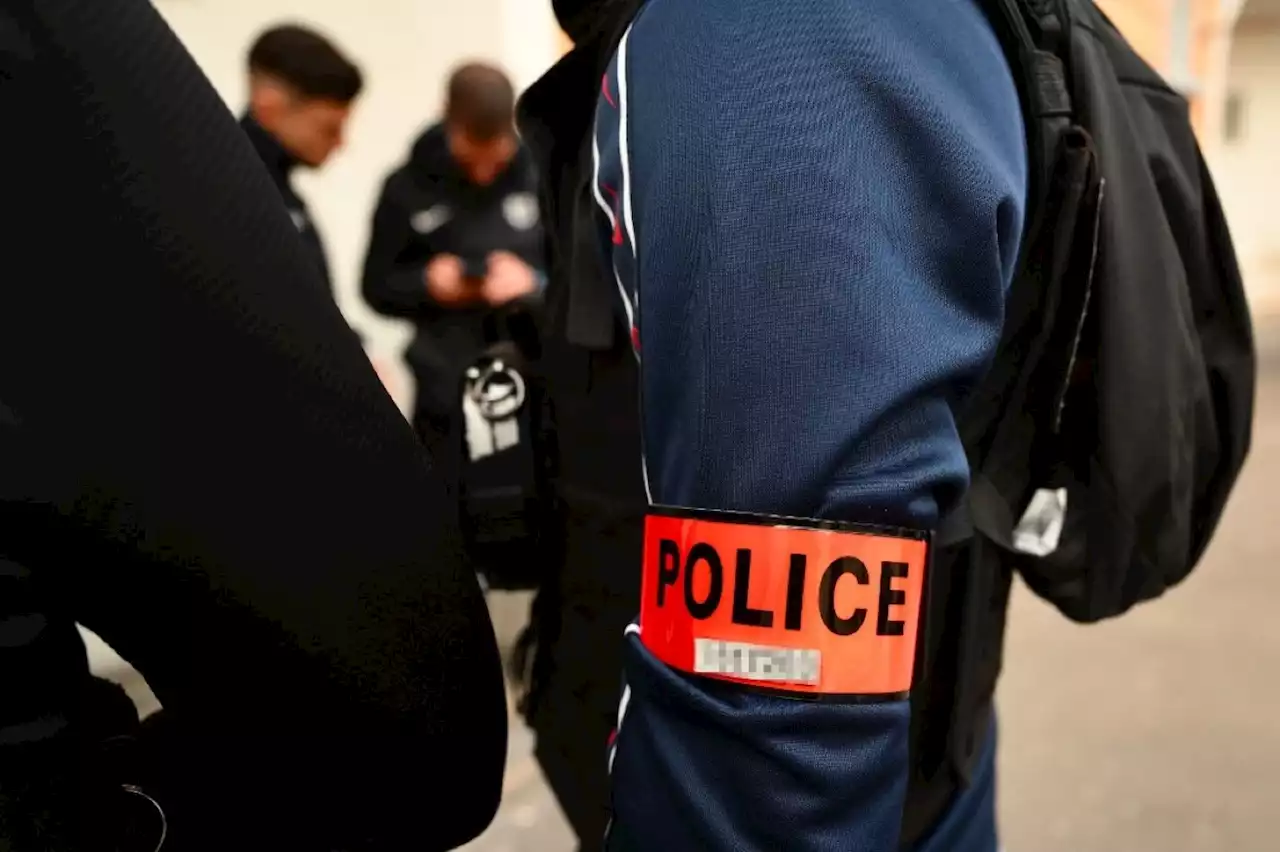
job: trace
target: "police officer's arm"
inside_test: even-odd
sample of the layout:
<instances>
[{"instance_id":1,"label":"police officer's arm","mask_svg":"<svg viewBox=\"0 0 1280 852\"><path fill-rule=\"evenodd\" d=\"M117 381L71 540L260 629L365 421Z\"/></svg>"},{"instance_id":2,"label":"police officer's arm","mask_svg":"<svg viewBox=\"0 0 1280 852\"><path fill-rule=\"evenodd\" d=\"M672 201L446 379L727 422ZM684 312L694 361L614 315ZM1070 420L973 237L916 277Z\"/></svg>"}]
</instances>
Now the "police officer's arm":
<instances>
[{"instance_id":1,"label":"police officer's arm","mask_svg":"<svg viewBox=\"0 0 1280 852\"><path fill-rule=\"evenodd\" d=\"M446 493L327 293L261 166L227 109L147 0L10 0L0 10L6 37L0 47L0 182L7 211L0 257L23 284L0 292L0 474L1 547L49 591L53 612L89 625L144 674L166 709L139 773L169 811L171 833L223 830L235 841L218 848L447 849L479 832L497 808L505 753L505 709L497 647L474 575L463 560ZM96 275L63 274L68 250L93 265Z\"/></svg>"},{"instance_id":2,"label":"police officer's arm","mask_svg":"<svg viewBox=\"0 0 1280 852\"><path fill-rule=\"evenodd\" d=\"M638 317L648 475L655 503L929 528L961 497L968 476L952 407L980 376L999 338L1004 291L1016 261L1025 186L1023 132L1014 85L999 46L974 0L837 0L784 4L769 0L649 0L620 51L599 104L602 200L619 193L621 230L609 247ZM633 634L628 637L627 692L614 760L613 850L895 850L906 780L909 707L905 701L795 701L671 671ZM755 587L748 602L782 613L784 601L761 599ZM797 621L817 621L819 613L804 610Z\"/></svg>"}]
</instances>

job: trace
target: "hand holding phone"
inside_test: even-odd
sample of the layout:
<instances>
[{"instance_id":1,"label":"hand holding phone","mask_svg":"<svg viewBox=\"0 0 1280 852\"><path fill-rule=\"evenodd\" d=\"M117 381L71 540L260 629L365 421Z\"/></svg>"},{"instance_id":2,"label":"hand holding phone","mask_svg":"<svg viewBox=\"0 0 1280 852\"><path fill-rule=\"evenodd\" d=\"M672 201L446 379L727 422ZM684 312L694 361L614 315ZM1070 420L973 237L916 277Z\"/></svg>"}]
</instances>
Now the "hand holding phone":
<instances>
[{"instance_id":1,"label":"hand holding phone","mask_svg":"<svg viewBox=\"0 0 1280 852\"><path fill-rule=\"evenodd\" d=\"M502 305L531 294L537 290L536 276L533 269L516 255L500 251L490 255L488 262L488 274L484 283L484 298L490 304L496 306Z\"/></svg>"}]
</instances>

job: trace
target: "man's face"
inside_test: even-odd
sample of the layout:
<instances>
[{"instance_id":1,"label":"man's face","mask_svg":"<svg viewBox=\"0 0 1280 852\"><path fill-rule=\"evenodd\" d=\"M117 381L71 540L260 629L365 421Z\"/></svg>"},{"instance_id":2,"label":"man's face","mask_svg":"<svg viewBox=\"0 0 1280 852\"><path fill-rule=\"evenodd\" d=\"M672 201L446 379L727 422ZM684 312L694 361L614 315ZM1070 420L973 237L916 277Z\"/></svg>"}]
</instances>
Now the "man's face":
<instances>
[{"instance_id":1,"label":"man's face","mask_svg":"<svg viewBox=\"0 0 1280 852\"><path fill-rule=\"evenodd\" d=\"M345 129L352 107L351 103L341 103L333 100L307 98L279 89L256 100L254 114L259 123L299 162L310 167L320 167L343 144Z\"/></svg>"},{"instance_id":2,"label":"man's face","mask_svg":"<svg viewBox=\"0 0 1280 852\"><path fill-rule=\"evenodd\" d=\"M449 143L452 156L474 184L481 186L486 186L492 183L511 161L517 149L516 139L513 134L502 134L490 140L478 140L459 130L454 130L449 133Z\"/></svg>"}]
</instances>

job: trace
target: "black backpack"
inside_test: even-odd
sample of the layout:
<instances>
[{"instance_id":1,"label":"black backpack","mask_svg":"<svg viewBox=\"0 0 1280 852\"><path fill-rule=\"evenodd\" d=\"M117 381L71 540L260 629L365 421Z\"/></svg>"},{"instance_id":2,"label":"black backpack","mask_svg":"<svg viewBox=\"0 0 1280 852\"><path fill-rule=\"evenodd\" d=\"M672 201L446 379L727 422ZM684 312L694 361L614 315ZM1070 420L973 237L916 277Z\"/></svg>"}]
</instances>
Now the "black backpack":
<instances>
[{"instance_id":1,"label":"black backpack","mask_svg":"<svg viewBox=\"0 0 1280 852\"><path fill-rule=\"evenodd\" d=\"M968 515L976 534L996 544L1033 589L1075 621L1092 621L1116 615L1160 593L1189 574L1208 544L1249 446L1255 383L1255 351L1242 282L1219 202L1192 131L1186 102L1143 62L1091 0L990 0L986 4L1020 85L1030 157L1032 194L1020 270L1011 292L1004 336L992 369L960 422L974 476ZM1065 525L1053 552L1035 556L1018 545L1017 525L1037 491L1065 493Z\"/></svg>"},{"instance_id":2,"label":"black backpack","mask_svg":"<svg viewBox=\"0 0 1280 852\"><path fill-rule=\"evenodd\" d=\"M968 400L958 422L973 472L968 499L939 532L929 595L929 621L914 694L915 802L909 801L906 836L928 824L945 796L937 783L944 768L958 770L962 783L981 745L999 668L1009 586L1016 571L1034 591L1074 621L1091 622L1121 614L1184 579L1203 555L1249 447L1255 383L1255 352L1245 295L1222 211L1191 127L1187 102L1144 63L1091 0L980 0L1006 52L1021 98L1028 145L1031 192L1019 270L1010 292L1003 336L992 369Z\"/></svg>"}]
</instances>

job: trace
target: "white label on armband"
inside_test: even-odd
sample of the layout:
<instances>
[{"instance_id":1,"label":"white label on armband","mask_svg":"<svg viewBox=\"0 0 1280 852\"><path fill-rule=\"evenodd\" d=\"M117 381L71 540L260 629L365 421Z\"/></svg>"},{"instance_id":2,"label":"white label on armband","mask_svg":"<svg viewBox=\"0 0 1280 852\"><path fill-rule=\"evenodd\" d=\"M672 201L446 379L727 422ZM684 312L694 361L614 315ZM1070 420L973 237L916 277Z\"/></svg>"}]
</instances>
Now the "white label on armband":
<instances>
[{"instance_id":1,"label":"white label on armband","mask_svg":"<svg viewBox=\"0 0 1280 852\"><path fill-rule=\"evenodd\" d=\"M695 642L694 673L721 675L762 682L819 683L821 669L821 652L815 649L783 648L699 638Z\"/></svg>"}]
</instances>

